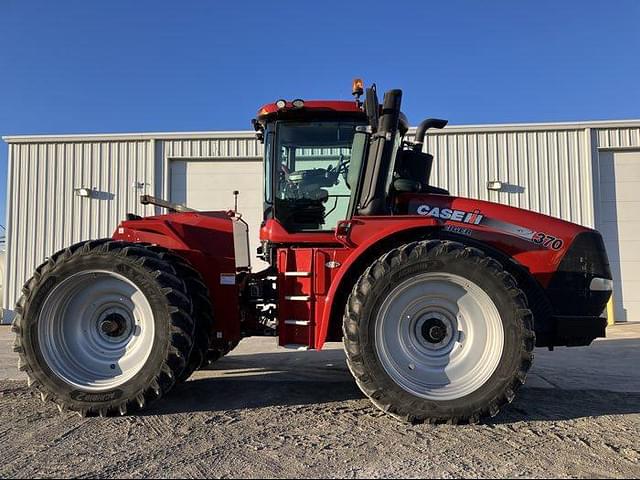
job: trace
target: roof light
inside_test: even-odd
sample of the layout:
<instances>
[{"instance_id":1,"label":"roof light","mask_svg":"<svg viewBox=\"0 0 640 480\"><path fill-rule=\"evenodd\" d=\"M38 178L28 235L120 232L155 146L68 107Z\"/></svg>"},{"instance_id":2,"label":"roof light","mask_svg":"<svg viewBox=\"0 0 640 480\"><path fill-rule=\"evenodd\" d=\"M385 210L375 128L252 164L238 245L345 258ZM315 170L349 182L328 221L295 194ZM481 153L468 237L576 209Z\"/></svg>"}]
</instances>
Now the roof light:
<instances>
[{"instance_id":1,"label":"roof light","mask_svg":"<svg viewBox=\"0 0 640 480\"><path fill-rule=\"evenodd\" d=\"M277 101L276 102L275 104L278 109L280 109L280 110L285 108L287 104L286 100L282 99L281 99Z\"/></svg>"},{"instance_id":2,"label":"roof light","mask_svg":"<svg viewBox=\"0 0 640 480\"><path fill-rule=\"evenodd\" d=\"M364 92L364 85L363 80L359 78L355 78L352 83L352 95L356 97L360 97Z\"/></svg>"},{"instance_id":3,"label":"roof light","mask_svg":"<svg viewBox=\"0 0 640 480\"><path fill-rule=\"evenodd\" d=\"M292 101L292 104L294 108L300 108L304 107L304 101L301 99L296 99Z\"/></svg>"}]
</instances>

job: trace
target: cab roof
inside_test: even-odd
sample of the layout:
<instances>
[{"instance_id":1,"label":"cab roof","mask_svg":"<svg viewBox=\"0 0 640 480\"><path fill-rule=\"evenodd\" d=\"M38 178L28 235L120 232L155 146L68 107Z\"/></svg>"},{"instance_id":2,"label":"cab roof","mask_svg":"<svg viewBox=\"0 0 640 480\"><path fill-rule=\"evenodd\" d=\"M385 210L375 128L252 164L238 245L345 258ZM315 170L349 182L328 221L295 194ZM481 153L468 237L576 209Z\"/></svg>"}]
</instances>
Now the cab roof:
<instances>
[{"instance_id":1,"label":"cab roof","mask_svg":"<svg viewBox=\"0 0 640 480\"><path fill-rule=\"evenodd\" d=\"M279 119L292 120L300 120L312 118L329 118L337 116L344 118L348 118L365 121L368 119L362 107L358 105L355 101L335 100L311 100L309 101L304 101L304 106L300 107L294 107L293 101L286 101L286 106L280 109L275 102L263 105L258 111L256 120L260 124L264 125L267 121ZM409 126L407 118L403 113L400 113L399 126L400 130L403 135L407 132Z\"/></svg>"},{"instance_id":2,"label":"cab roof","mask_svg":"<svg viewBox=\"0 0 640 480\"><path fill-rule=\"evenodd\" d=\"M257 115L258 120L267 120L268 118L293 115L298 114L327 114L331 113L344 114L352 114L356 116L362 116L362 118L366 118L365 114L361 107L357 105L355 101L340 101L318 100L304 101L304 106L296 108L291 101L286 101L286 107L279 109L275 102L266 104L259 109Z\"/></svg>"}]
</instances>

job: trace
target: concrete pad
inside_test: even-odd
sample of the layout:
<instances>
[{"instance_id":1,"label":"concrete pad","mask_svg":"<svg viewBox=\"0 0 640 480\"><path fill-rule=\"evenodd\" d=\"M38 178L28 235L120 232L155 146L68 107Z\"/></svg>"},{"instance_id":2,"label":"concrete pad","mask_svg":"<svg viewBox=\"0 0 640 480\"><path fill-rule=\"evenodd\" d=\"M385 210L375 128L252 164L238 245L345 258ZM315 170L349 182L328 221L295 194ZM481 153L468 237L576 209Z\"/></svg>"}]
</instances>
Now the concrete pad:
<instances>
[{"instance_id":1,"label":"concrete pad","mask_svg":"<svg viewBox=\"0 0 640 480\"><path fill-rule=\"evenodd\" d=\"M567 390L605 390L615 392L640 392L640 322L610 326L607 331L607 338L597 340L589 347L560 347L551 352L545 349L536 349L534 363L530 377L537 377L551 384L556 388Z\"/></svg>"},{"instance_id":2,"label":"concrete pad","mask_svg":"<svg viewBox=\"0 0 640 480\"><path fill-rule=\"evenodd\" d=\"M591 348L559 349L555 352L537 351L537 362L525 387L518 392L517 398L496 417L474 426L405 425L375 409L359 390L346 367L341 345L333 343L323 352L299 352L275 348L275 338L245 338L233 353L174 389L143 412L123 417L82 419L70 412L59 413L52 403L44 403L21 381L0 380L0 434L3 444L0 478L81 477L120 478L458 478L604 478L637 478L640 474L640 451L637 444L640 427L640 393L613 391L637 388L640 330L638 325L612 327L609 339L598 341ZM10 352L11 338L8 328L0 329L2 375L17 376L16 357Z\"/></svg>"}]
</instances>

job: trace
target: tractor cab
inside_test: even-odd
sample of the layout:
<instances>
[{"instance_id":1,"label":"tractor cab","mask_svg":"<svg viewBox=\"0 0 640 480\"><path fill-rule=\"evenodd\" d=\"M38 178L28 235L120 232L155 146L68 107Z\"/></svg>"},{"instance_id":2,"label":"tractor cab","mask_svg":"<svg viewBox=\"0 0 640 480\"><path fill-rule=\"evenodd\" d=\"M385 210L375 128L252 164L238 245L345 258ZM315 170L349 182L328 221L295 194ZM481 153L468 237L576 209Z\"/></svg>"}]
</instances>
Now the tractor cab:
<instances>
[{"instance_id":1,"label":"tractor cab","mask_svg":"<svg viewBox=\"0 0 640 480\"><path fill-rule=\"evenodd\" d=\"M355 101L326 101L280 100L262 107L253 123L259 139L264 142L264 224L287 232L295 236L295 242L301 239L300 233L326 233L325 238L332 239L339 222L357 216L390 215L407 213L395 208L397 195L407 192L435 192L428 184L433 157L421 151L426 130L431 127L443 128L447 121L431 119L422 123L412 144L404 140L409 127L408 122L400 108L402 93L399 89L386 92L383 104L379 104L375 85L366 89L365 102L359 101L364 89L361 81L355 80L353 90ZM269 234L263 234L263 239L269 241Z\"/></svg>"},{"instance_id":2,"label":"tractor cab","mask_svg":"<svg viewBox=\"0 0 640 480\"><path fill-rule=\"evenodd\" d=\"M341 101L329 102L296 100L292 102L282 100L261 109L255 123L259 137L264 141L264 221L274 219L289 232L313 232L330 231L335 228L338 222L346 218L352 191L351 179L354 165L359 163L353 159L354 139L358 128L366 128L367 120L365 113L355 102Z\"/></svg>"}]
</instances>

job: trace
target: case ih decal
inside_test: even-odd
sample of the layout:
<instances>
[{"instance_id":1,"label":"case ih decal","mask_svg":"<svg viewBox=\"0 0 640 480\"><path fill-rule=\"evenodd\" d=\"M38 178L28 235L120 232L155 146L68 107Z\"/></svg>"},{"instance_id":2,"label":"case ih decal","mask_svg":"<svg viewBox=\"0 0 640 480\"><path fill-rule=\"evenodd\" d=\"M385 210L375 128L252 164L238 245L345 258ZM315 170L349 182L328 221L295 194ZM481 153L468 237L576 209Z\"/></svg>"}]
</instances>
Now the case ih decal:
<instances>
[{"instance_id":1,"label":"case ih decal","mask_svg":"<svg viewBox=\"0 0 640 480\"><path fill-rule=\"evenodd\" d=\"M480 224L484 217L480 212L480 210L474 210L473 212L469 212L460 210L454 210L447 208L431 207L427 205L420 205L417 209L417 213L420 215L438 218L444 220L449 220L463 223L476 224Z\"/></svg>"},{"instance_id":2,"label":"case ih decal","mask_svg":"<svg viewBox=\"0 0 640 480\"><path fill-rule=\"evenodd\" d=\"M482 226L502 231L502 232L513 235L544 247L556 250L560 250L564 243L562 239L544 232L537 232L527 228L518 225L487 217L477 209L470 212L468 211L437 207L433 207L424 204L417 206L416 214L429 217L434 217L442 220ZM467 228L467 232L458 232L467 235L471 235Z\"/></svg>"}]
</instances>

